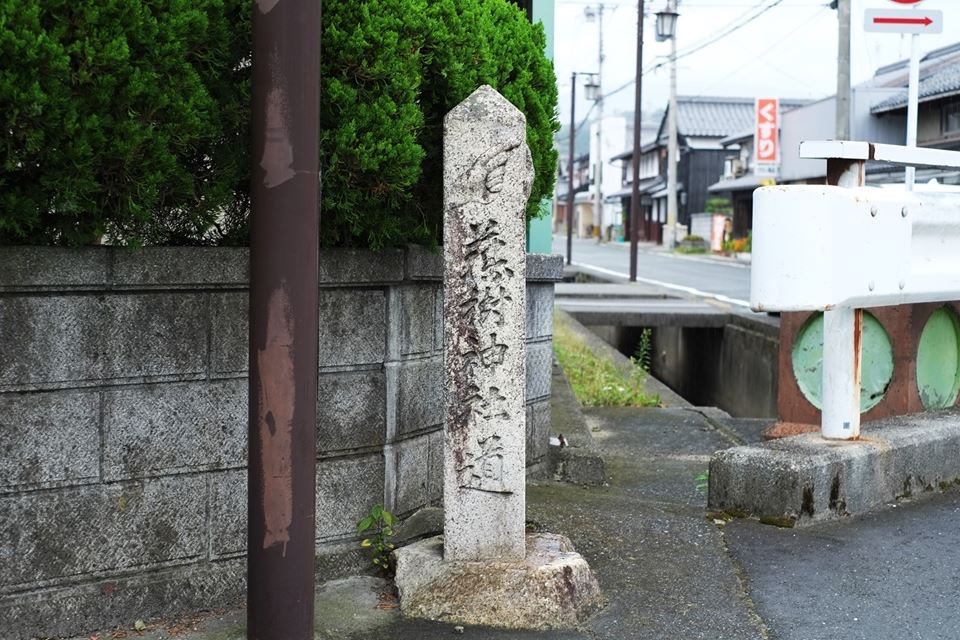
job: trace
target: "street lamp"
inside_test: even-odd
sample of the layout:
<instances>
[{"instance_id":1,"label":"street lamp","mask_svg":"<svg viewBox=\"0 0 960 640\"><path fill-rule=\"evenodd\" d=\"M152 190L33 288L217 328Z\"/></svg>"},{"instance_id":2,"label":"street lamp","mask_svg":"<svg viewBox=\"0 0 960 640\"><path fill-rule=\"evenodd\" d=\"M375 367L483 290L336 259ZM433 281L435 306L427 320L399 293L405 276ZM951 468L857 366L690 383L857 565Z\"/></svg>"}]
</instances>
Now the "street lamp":
<instances>
[{"instance_id":1,"label":"street lamp","mask_svg":"<svg viewBox=\"0 0 960 640\"><path fill-rule=\"evenodd\" d=\"M573 71L571 77L571 109L569 135L568 180L566 223L567 221L567 265L572 264L572 238L574 203L574 186L573 188L576 131L575 103L577 76L586 76L585 89L587 98L592 101L597 101L599 93L599 83L598 74Z\"/></svg>"},{"instance_id":2,"label":"street lamp","mask_svg":"<svg viewBox=\"0 0 960 640\"><path fill-rule=\"evenodd\" d=\"M656 14L656 38L658 42L661 42L675 38L676 24L678 14L670 2L666 8Z\"/></svg>"},{"instance_id":3,"label":"street lamp","mask_svg":"<svg viewBox=\"0 0 960 640\"><path fill-rule=\"evenodd\" d=\"M590 101L594 101L598 100L600 88L599 79L596 75L591 73L592 74L588 74L588 78L584 85L586 99Z\"/></svg>"},{"instance_id":4,"label":"street lamp","mask_svg":"<svg viewBox=\"0 0 960 640\"><path fill-rule=\"evenodd\" d=\"M668 150L667 231L665 241L668 248L673 249L676 244L676 233L678 208L677 197L677 175L678 153L677 127L676 64L676 24L678 16L675 0L668 0L664 10L657 13L656 36L658 41L670 40L671 44L670 63L670 94L668 112Z\"/></svg>"}]
</instances>

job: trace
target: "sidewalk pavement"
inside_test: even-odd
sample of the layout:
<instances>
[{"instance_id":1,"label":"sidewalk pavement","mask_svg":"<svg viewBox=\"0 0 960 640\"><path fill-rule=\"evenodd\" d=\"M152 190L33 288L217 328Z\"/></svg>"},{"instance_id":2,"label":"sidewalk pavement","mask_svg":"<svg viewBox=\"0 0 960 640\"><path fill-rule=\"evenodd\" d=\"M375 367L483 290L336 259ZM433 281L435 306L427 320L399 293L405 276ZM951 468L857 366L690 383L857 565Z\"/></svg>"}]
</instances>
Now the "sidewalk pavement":
<instances>
[{"instance_id":1,"label":"sidewalk pavement","mask_svg":"<svg viewBox=\"0 0 960 640\"><path fill-rule=\"evenodd\" d=\"M535 639L549 640L706 639L872 640L960 638L958 524L960 520L960 493L950 492L859 518L800 529L784 529L707 514L705 495L695 479L706 470L710 455L716 450L758 440L767 421L734 419L715 409L684 406L655 409L606 408L581 411L594 443L590 446L604 458L608 480L605 486L585 487L550 481L531 482L527 489L529 526L567 535L592 566L606 598L606 607L575 630L535 632L506 631L400 618L387 582L368 576L335 581L318 588L316 639L346 640L429 640L459 636L478 640ZM244 611L200 615L183 620L150 622L144 633L95 633L97 640L119 637L149 640L241 640ZM570 391L562 385L554 391L560 406Z\"/></svg>"},{"instance_id":2,"label":"sidewalk pavement","mask_svg":"<svg viewBox=\"0 0 960 640\"><path fill-rule=\"evenodd\" d=\"M732 264L737 264L746 266L751 264L752 258L751 253L740 253L735 256L730 256L718 254L710 252L704 253L696 253L690 254L673 251L664 245L651 242L638 242L638 251L661 254L683 259L696 260L706 260L723 263ZM630 250L630 245L629 241L613 240L602 244L620 249Z\"/></svg>"}]
</instances>

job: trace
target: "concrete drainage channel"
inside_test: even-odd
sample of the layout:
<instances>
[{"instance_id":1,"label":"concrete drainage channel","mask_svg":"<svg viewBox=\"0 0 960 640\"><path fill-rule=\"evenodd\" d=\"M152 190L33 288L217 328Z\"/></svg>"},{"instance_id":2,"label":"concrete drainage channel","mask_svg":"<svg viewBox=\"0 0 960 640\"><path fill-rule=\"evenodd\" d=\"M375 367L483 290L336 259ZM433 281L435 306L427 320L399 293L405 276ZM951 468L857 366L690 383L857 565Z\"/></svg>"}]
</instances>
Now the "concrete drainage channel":
<instances>
[{"instance_id":1,"label":"concrete drainage channel","mask_svg":"<svg viewBox=\"0 0 960 640\"><path fill-rule=\"evenodd\" d=\"M751 517L776 526L802 526L863 513L904 498L928 492L943 491L960 483L960 412L953 410L887 418L867 423L863 436L854 441L824 440L818 432L722 450L712 456L709 474L709 508L736 517ZM623 353L633 354L644 326L652 328L651 372L699 406L715 406L735 416L775 416L778 374L778 318L712 306L712 312L703 308L707 303L671 299L655 287L607 283L575 284L557 286L557 305L585 324L593 333Z\"/></svg>"}]
</instances>

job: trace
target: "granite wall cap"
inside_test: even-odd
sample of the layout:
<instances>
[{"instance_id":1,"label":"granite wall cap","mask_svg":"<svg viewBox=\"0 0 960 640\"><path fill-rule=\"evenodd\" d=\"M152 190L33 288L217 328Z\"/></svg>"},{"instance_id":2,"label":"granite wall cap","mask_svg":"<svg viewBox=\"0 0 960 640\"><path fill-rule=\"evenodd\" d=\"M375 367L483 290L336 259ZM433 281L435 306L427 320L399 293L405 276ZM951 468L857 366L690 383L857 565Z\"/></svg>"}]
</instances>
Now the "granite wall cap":
<instances>
[{"instance_id":1,"label":"granite wall cap","mask_svg":"<svg viewBox=\"0 0 960 640\"><path fill-rule=\"evenodd\" d=\"M562 255L556 254L546 254L528 253L526 263L527 272L526 277L528 281L537 281L558 282L563 279L564 263L564 259Z\"/></svg>"},{"instance_id":2,"label":"granite wall cap","mask_svg":"<svg viewBox=\"0 0 960 640\"><path fill-rule=\"evenodd\" d=\"M119 247L110 248L113 262L112 284L114 288L194 288L198 286L215 287L246 287L249 280L249 250L244 247L204 247L157 246L138 249Z\"/></svg>"},{"instance_id":3,"label":"granite wall cap","mask_svg":"<svg viewBox=\"0 0 960 640\"><path fill-rule=\"evenodd\" d=\"M404 252L399 249L387 249L377 252L361 249L334 248L336 249L322 249L319 254L319 285L363 283L393 283L404 279Z\"/></svg>"},{"instance_id":4,"label":"granite wall cap","mask_svg":"<svg viewBox=\"0 0 960 640\"><path fill-rule=\"evenodd\" d=\"M109 277L111 249L103 247L66 248L62 247L7 246L0 248L0 291L76 289L99 289L107 286Z\"/></svg>"}]
</instances>

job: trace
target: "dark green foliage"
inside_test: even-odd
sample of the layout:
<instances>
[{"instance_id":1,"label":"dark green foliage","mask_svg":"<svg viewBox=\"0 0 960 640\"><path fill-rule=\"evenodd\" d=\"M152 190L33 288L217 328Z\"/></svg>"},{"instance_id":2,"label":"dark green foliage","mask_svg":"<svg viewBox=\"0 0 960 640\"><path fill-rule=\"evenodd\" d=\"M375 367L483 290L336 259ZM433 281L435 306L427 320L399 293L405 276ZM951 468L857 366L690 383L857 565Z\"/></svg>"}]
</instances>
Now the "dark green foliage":
<instances>
[{"instance_id":1,"label":"dark green foliage","mask_svg":"<svg viewBox=\"0 0 960 640\"><path fill-rule=\"evenodd\" d=\"M426 0L379 0L370 3L351 0L324 0L324 16L321 109L321 159L323 182L321 237L326 246L356 245L378 247L396 243L430 241L430 234L422 219L410 213L409 202L420 175L424 152L417 139L423 124L423 114L417 103L422 71L421 53L426 7Z\"/></svg>"},{"instance_id":2,"label":"dark green foliage","mask_svg":"<svg viewBox=\"0 0 960 640\"><path fill-rule=\"evenodd\" d=\"M235 155L247 103L245 73L233 70L238 55L233 36L246 15L245 1L231 0L0 0L0 218L0 242L85 244L105 233L127 242L199 239L214 220L217 210L236 200L235 186L243 170Z\"/></svg>"},{"instance_id":3,"label":"dark green foliage","mask_svg":"<svg viewBox=\"0 0 960 640\"><path fill-rule=\"evenodd\" d=\"M105 234L112 241L133 244L246 243L248 214L250 0L0 0L0 123L3 129L0 175L0 243L86 244ZM529 139L536 175L527 216L537 215L539 202L552 191L556 158L551 139L558 126L555 114L556 86L551 63L543 57L544 33L507 0L325 0L324 5L321 165L323 181L321 236L324 245L373 247L438 242L441 236L442 119L446 112L484 83L494 86L527 115Z\"/></svg>"},{"instance_id":4,"label":"dark green foliage","mask_svg":"<svg viewBox=\"0 0 960 640\"><path fill-rule=\"evenodd\" d=\"M553 136L560 126L556 115L557 89L552 63L543 55L546 42L542 26L530 24L522 10L504 0L436 0L431 2L424 51L426 67L420 102L425 115L425 128L421 140L426 153L423 179L418 188L417 206L421 207L438 239L442 212L442 124L445 114L483 84L490 84L527 116L527 141L532 154L535 176L527 209L527 219L538 216L540 200L551 195L554 184L557 154L553 146Z\"/></svg>"}]
</instances>

